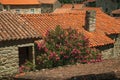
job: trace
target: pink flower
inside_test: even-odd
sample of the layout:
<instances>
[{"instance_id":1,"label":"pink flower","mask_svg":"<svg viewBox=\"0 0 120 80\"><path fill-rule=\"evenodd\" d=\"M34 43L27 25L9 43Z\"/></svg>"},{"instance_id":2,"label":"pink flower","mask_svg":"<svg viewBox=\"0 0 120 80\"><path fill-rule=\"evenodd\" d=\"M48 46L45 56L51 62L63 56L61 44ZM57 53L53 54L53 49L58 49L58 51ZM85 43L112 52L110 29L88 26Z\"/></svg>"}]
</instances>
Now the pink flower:
<instances>
[{"instance_id":1,"label":"pink flower","mask_svg":"<svg viewBox=\"0 0 120 80\"><path fill-rule=\"evenodd\" d=\"M19 72L22 73L23 71L23 70L20 66L19 68Z\"/></svg>"},{"instance_id":2,"label":"pink flower","mask_svg":"<svg viewBox=\"0 0 120 80\"><path fill-rule=\"evenodd\" d=\"M45 41L41 40L37 45L39 50L44 47L45 47Z\"/></svg>"},{"instance_id":3,"label":"pink flower","mask_svg":"<svg viewBox=\"0 0 120 80\"><path fill-rule=\"evenodd\" d=\"M64 34L60 35L61 38L65 37L62 35Z\"/></svg>"},{"instance_id":4,"label":"pink flower","mask_svg":"<svg viewBox=\"0 0 120 80\"><path fill-rule=\"evenodd\" d=\"M50 52L49 59L52 59L56 57L56 53L54 52Z\"/></svg>"},{"instance_id":5,"label":"pink flower","mask_svg":"<svg viewBox=\"0 0 120 80\"><path fill-rule=\"evenodd\" d=\"M70 57L66 55L65 54L64 58L67 59Z\"/></svg>"},{"instance_id":6,"label":"pink flower","mask_svg":"<svg viewBox=\"0 0 120 80\"><path fill-rule=\"evenodd\" d=\"M89 61L93 63L97 62L93 59L91 60Z\"/></svg>"},{"instance_id":7,"label":"pink flower","mask_svg":"<svg viewBox=\"0 0 120 80\"><path fill-rule=\"evenodd\" d=\"M46 48L44 48L45 52L48 52L48 48L44 47Z\"/></svg>"},{"instance_id":8,"label":"pink flower","mask_svg":"<svg viewBox=\"0 0 120 80\"><path fill-rule=\"evenodd\" d=\"M86 50L86 53L90 54L90 51L88 50Z\"/></svg>"},{"instance_id":9,"label":"pink flower","mask_svg":"<svg viewBox=\"0 0 120 80\"><path fill-rule=\"evenodd\" d=\"M76 45L81 46L82 46L82 43L79 43Z\"/></svg>"},{"instance_id":10,"label":"pink flower","mask_svg":"<svg viewBox=\"0 0 120 80\"><path fill-rule=\"evenodd\" d=\"M46 34L44 35L47 36L48 36L50 32L50 31L47 30Z\"/></svg>"},{"instance_id":11,"label":"pink flower","mask_svg":"<svg viewBox=\"0 0 120 80\"><path fill-rule=\"evenodd\" d=\"M90 64L92 62L88 61L87 64Z\"/></svg>"},{"instance_id":12,"label":"pink flower","mask_svg":"<svg viewBox=\"0 0 120 80\"><path fill-rule=\"evenodd\" d=\"M87 63L87 60L82 60L81 62L83 63Z\"/></svg>"},{"instance_id":13,"label":"pink flower","mask_svg":"<svg viewBox=\"0 0 120 80\"><path fill-rule=\"evenodd\" d=\"M59 61L60 59L60 57L56 57L56 61Z\"/></svg>"},{"instance_id":14,"label":"pink flower","mask_svg":"<svg viewBox=\"0 0 120 80\"><path fill-rule=\"evenodd\" d=\"M60 54L63 55L64 53L65 52L61 51Z\"/></svg>"},{"instance_id":15,"label":"pink flower","mask_svg":"<svg viewBox=\"0 0 120 80\"><path fill-rule=\"evenodd\" d=\"M76 56L75 59L79 59L79 56Z\"/></svg>"},{"instance_id":16,"label":"pink flower","mask_svg":"<svg viewBox=\"0 0 120 80\"><path fill-rule=\"evenodd\" d=\"M56 44L56 48L60 48L60 45Z\"/></svg>"}]
</instances>

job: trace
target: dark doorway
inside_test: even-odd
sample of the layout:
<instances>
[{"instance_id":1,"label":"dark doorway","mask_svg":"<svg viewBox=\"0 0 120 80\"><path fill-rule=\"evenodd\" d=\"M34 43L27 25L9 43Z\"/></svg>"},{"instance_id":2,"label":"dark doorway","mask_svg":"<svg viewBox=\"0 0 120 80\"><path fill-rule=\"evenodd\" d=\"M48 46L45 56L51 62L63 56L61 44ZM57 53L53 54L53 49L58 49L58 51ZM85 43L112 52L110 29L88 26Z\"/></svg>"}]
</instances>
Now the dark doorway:
<instances>
[{"instance_id":1,"label":"dark doorway","mask_svg":"<svg viewBox=\"0 0 120 80\"><path fill-rule=\"evenodd\" d=\"M32 61L33 57L32 59L32 46L28 46L30 47L19 47L19 66L24 65L27 60L30 61Z\"/></svg>"}]
</instances>

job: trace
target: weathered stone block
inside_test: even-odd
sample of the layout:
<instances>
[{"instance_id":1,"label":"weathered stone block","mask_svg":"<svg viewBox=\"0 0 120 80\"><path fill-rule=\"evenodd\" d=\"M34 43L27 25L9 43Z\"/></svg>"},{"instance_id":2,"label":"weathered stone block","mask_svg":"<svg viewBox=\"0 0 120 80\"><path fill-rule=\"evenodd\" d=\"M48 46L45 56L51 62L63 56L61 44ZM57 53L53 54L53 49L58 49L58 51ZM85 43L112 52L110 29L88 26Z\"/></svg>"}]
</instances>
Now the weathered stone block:
<instances>
[{"instance_id":1,"label":"weathered stone block","mask_svg":"<svg viewBox=\"0 0 120 80\"><path fill-rule=\"evenodd\" d=\"M96 27L96 11L92 10L90 10L86 11L85 26L85 29L90 32L91 32L95 31Z\"/></svg>"}]
</instances>

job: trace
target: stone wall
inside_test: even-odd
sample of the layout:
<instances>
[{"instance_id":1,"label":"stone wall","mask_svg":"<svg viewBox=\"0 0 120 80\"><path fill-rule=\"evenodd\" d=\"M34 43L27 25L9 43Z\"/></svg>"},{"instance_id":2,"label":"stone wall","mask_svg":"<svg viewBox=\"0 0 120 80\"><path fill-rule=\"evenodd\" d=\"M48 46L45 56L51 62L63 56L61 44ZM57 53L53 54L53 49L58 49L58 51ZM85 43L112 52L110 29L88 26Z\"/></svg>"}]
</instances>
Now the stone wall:
<instances>
[{"instance_id":1,"label":"stone wall","mask_svg":"<svg viewBox=\"0 0 120 80\"><path fill-rule=\"evenodd\" d=\"M0 77L6 75L14 74L15 73L19 73L19 53L18 49L19 47L23 47L32 46L33 48L33 54L34 52L34 40L19 40L17 41L10 41L0 42L1 46L0 44ZM34 60L33 61L34 63Z\"/></svg>"},{"instance_id":2,"label":"stone wall","mask_svg":"<svg viewBox=\"0 0 120 80\"><path fill-rule=\"evenodd\" d=\"M53 5L51 4L42 4L41 7L41 13L48 13L53 12Z\"/></svg>"},{"instance_id":3,"label":"stone wall","mask_svg":"<svg viewBox=\"0 0 120 80\"><path fill-rule=\"evenodd\" d=\"M92 10L88 10L90 11L86 11L85 24L85 29L90 32L94 32L96 29L96 11Z\"/></svg>"},{"instance_id":4,"label":"stone wall","mask_svg":"<svg viewBox=\"0 0 120 80\"><path fill-rule=\"evenodd\" d=\"M120 56L120 34L118 35L116 35L114 40L116 41L114 45L113 51L114 55L114 57Z\"/></svg>"},{"instance_id":5,"label":"stone wall","mask_svg":"<svg viewBox=\"0 0 120 80\"><path fill-rule=\"evenodd\" d=\"M96 0L96 6L98 7L102 7L103 11L110 14L112 10L114 10L120 8L120 1L118 2L112 2L116 0L111 1L113 0Z\"/></svg>"},{"instance_id":6,"label":"stone wall","mask_svg":"<svg viewBox=\"0 0 120 80\"><path fill-rule=\"evenodd\" d=\"M120 34L118 35L110 35L109 37L114 40L115 40L115 43L114 44L110 44L105 46L97 47L97 49L98 49L102 52L103 56L103 59L115 58L120 56Z\"/></svg>"},{"instance_id":7,"label":"stone wall","mask_svg":"<svg viewBox=\"0 0 120 80\"><path fill-rule=\"evenodd\" d=\"M18 49L16 46L10 46L8 47L1 47L0 50L0 76L5 75L9 75L13 73L18 73L19 65L18 64L19 62Z\"/></svg>"},{"instance_id":8,"label":"stone wall","mask_svg":"<svg viewBox=\"0 0 120 80\"><path fill-rule=\"evenodd\" d=\"M111 44L109 45L98 47L96 48L100 50L102 54L102 58L105 59L113 58L113 51L114 45Z\"/></svg>"},{"instance_id":9,"label":"stone wall","mask_svg":"<svg viewBox=\"0 0 120 80\"><path fill-rule=\"evenodd\" d=\"M0 3L0 11L2 11L2 5Z\"/></svg>"},{"instance_id":10,"label":"stone wall","mask_svg":"<svg viewBox=\"0 0 120 80\"><path fill-rule=\"evenodd\" d=\"M7 6L9 7L5 6L4 7L5 9L10 10L12 12L20 14L40 14L41 12L41 5L19 5L15 6ZM7 8L8 8L9 9L7 9Z\"/></svg>"},{"instance_id":11,"label":"stone wall","mask_svg":"<svg viewBox=\"0 0 120 80\"><path fill-rule=\"evenodd\" d=\"M60 8L61 7L61 3L57 0L55 4L53 4L53 12L56 8Z\"/></svg>"},{"instance_id":12,"label":"stone wall","mask_svg":"<svg viewBox=\"0 0 120 80\"><path fill-rule=\"evenodd\" d=\"M61 7L61 3L58 1L57 1L53 4L42 4L41 7L41 13L51 13L52 12L57 8Z\"/></svg>"}]
</instances>

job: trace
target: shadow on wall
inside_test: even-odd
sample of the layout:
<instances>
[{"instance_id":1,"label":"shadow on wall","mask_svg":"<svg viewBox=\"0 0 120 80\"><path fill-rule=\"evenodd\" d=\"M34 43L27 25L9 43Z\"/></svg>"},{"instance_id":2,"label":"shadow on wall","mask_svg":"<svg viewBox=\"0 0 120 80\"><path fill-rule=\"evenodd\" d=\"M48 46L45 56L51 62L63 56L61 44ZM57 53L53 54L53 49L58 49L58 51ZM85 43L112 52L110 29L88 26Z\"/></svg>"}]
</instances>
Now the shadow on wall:
<instances>
[{"instance_id":1,"label":"shadow on wall","mask_svg":"<svg viewBox=\"0 0 120 80\"><path fill-rule=\"evenodd\" d=\"M114 73L116 72L109 72L109 73L95 74L83 75L79 76L75 76L69 79L66 80L120 80L120 72ZM119 76L119 77L118 78L118 76Z\"/></svg>"}]
</instances>

